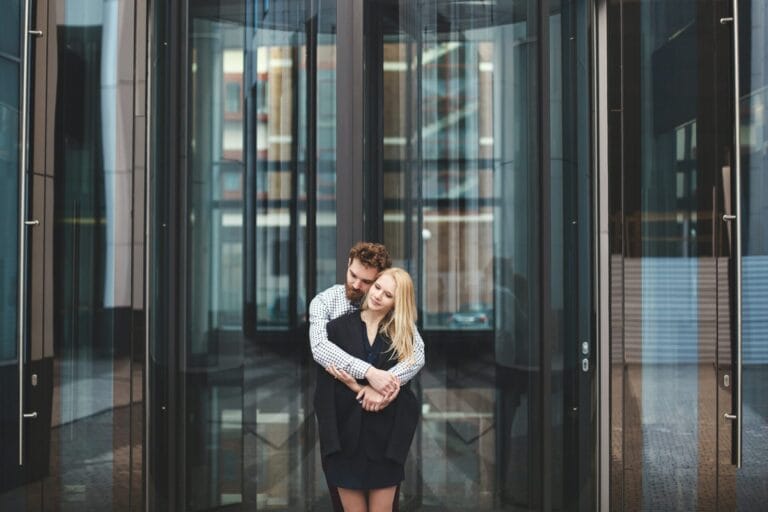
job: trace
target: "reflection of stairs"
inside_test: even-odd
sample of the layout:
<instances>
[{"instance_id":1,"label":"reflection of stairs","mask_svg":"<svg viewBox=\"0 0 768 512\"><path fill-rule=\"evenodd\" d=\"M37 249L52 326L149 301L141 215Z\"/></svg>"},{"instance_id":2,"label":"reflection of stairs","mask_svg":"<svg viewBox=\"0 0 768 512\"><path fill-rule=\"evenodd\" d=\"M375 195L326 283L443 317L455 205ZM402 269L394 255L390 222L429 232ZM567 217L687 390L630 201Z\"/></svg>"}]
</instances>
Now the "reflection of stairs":
<instances>
[{"instance_id":1,"label":"reflection of stairs","mask_svg":"<svg viewBox=\"0 0 768 512\"><path fill-rule=\"evenodd\" d=\"M768 364L768 256L745 256L743 260L743 289L742 293L743 307L743 364Z\"/></svg>"},{"instance_id":2,"label":"reflection of stairs","mask_svg":"<svg viewBox=\"0 0 768 512\"><path fill-rule=\"evenodd\" d=\"M699 278L704 266L711 266L711 260L684 258L647 258L624 259L626 332L625 355L627 362L664 363L697 363L700 355L699 333L700 329L699 321L700 307L706 303L714 313L715 298L714 287L706 287ZM714 345L708 348L712 353L710 358L714 360Z\"/></svg>"},{"instance_id":3,"label":"reflection of stairs","mask_svg":"<svg viewBox=\"0 0 768 512\"><path fill-rule=\"evenodd\" d=\"M625 358L626 362L665 363L696 363L702 360L713 361L715 348L714 335L716 303L714 261L710 258L680 258L646 257L624 259Z\"/></svg>"},{"instance_id":4,"label":"reflection of stairs","mask_svg":"<svg viewBox=\"0 0 768 512\"><path fill-rule=\"evenodd\" d=\"M696 363L714 360L717 300L721 309L728 303L728 281L723 278L727 273L727 259L719 259L717 273L721 276L719 288L715 294L715 261L711 258L678 258L646 257L647 258L612 259L612 337L619 340L622 333L614 329L620 324L621 287L621 262L624 262L624 355L626 363ZM743 258L743 362L747 364L768 364L768 256L748 256ZM729 337L729 324L724 320L718 327L721 341ZM619 354L614 352L614 362L620 361ZM720 345L727 348L727 342Z\"/></svg>"}]
</instances>

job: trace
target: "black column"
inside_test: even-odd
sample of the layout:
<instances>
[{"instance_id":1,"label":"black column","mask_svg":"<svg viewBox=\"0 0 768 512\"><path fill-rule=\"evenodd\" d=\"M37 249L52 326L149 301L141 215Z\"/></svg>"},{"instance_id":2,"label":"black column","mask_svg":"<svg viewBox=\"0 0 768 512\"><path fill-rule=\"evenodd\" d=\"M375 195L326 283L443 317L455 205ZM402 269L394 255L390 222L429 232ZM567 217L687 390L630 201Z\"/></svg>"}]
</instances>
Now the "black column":
<instances>
[{"instance_id":1,"label":"black column","mask_svg":"<svg viewBox=\"0 0 768 512\"><path fill-rule=\"evenodd\" d=\"M357 0L337 0L337 170L336 174L337 250L337 281L342 282L346 272L346 261L344 257L355 242L362 239L364 234L363 196L364 152L364 79L363 60L364 56L363 17L364 2Z\"/></svg>"}]
</instances>

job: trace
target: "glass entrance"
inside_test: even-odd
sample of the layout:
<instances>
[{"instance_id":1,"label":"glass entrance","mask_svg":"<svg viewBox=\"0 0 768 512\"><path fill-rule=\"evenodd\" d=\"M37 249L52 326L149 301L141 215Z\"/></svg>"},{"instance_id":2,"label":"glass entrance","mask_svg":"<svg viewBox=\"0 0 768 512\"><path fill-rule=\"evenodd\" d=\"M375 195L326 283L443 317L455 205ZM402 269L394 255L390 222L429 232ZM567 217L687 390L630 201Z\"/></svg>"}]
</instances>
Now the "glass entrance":
<instances>
[{"instance_id":1,"label":"glass entrance","mask_svg":"<svg viewBox=\"0 0 768 512\"><path fill-rule=\"evenodd\" d=\"M421 331L426 339L428 364L414 382L422 397L422 422L412 447L400 496L400 510L593 510L596 501L594 475L594 375L589 104L589 2L337 1L288 0L267 2L192 0L154 3L153 103L150 197L148 493L150 510L329 510L330 502L320 462L312 399L315 369L307 338L306 304L344 273L347 249L335 245L353 232L388 245L396 264L408 268L418 285Z\"/></svg>"},{"instance_id":2,"label":"glass entrance","mask_svg":"<svg viewBox=\"0 0 768 512\"><path fill-rule=\"evenodd\" d=\"M417 278L423 332L429 355L421 377L423 410L418 465L404 486L416 510L592 510L595 503L592 457L594 428L590 411L593 406L590 153L588 1L553 2L545 9L535 2L403 2L371 1L366 15L368 116L367 147L374 172L368 179L370 195L381 194L383 216L370 215L369 232L381 237L392 252L395 264L408 268ZM548 82L542 82L542 65Z\"/></svg>"},{"instance_id":3,"label":"glass entrance","mask_svg":"<svg viewBox=\"0 0 768 512\"><path fill-rule=\"evenodd\" d=\"M316 366L308 351L306 304L344 273L347 248L335 247L355 215L367 238L385 242L397 264L410 270L418 286L421 331L427 343L428 363L415 382L423 401L422 417L400 494L400 510L592 510L594 506L594 386L589 87L589 2L519 2L277 1L193 1L154 4L153 103L150 197L149 459L147 463L149 510L329 510L330 504L320 462L311 397ZM336 33L342 41L360 35L360 53L337 50ZM361 211L353 211L354 199L337 193L339 181L361 199ZM337 78L358 72L364 83L337 85ZM343 167L350 155L364 155L353 172ZM364 133L353 133L345 123L363 118Z\"/></svg>"},{"instance_id":4,"label":"glass entrance","mask_svg":"<svg viewBox=\"0 0 768 512\"><path fill-rule=\"evenodd\" d=\"M741 2L738 16L729 1L649 1L612 3L608 10L608 91L622 91L608 96L609 199L612 225L610 243L611 343L610 347L611 425L610 505L612 510L757 510L766 499L765 454L747 447L764 445L765 404L765 359L761 350L763 325L754 312L763 307L762 282L757 271L762 261L765 222L755 214L767 188L744 184L765 172L764 158L755 159L755 147L763 144L762 122L754 113L761 107L765 75L753 72L756 53L764 57L764 48L754 43L765 38L765 6L760 2ZM744 334L739 365L739 299L743 302ZM735 123L735 73L742 79L738 95L740 126ZM734 16L738 22L741 49L734 59ZM738 222L742 227L744 259L739 258ZM743 263L743 290L739 287L738 268ZM734 145L735 129L740 131L741 146ZM737 173L741 176L742 196L738 198ZM736 151L740 151L741 167L737 167ZM737 468L740 452L744 464Z\"/></svg>"}]
</instances>

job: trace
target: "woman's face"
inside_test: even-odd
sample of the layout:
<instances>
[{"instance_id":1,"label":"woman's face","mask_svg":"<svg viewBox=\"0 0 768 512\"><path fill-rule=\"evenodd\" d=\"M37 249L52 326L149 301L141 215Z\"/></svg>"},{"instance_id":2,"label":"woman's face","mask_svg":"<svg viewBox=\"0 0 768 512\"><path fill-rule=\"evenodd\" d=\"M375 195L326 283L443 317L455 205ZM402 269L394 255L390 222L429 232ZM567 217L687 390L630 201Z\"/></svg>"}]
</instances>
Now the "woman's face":
<instances>
[{"instance_id":1,"label":"woman's face","mask_svg":"<svg viewBox=\"0 0 768 512\"><path fill-rule=\"evenodd\" d=\"M368 294L367 305L369 310L377 312L387 313L394 307L395 297L396 283L393 277L385 274L379 277L370 288Z\"/></svg>"}]
</instances>

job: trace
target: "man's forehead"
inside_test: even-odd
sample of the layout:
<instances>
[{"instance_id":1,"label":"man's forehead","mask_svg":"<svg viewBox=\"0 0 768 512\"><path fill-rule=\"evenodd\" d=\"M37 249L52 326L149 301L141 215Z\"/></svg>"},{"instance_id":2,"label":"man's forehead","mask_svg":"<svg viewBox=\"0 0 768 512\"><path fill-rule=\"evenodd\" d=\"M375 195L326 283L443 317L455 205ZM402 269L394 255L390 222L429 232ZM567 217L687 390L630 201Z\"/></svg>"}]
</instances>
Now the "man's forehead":
<instances>
[{"instance_id":1,"label":"man's forehead","mask_svg":"<svg viewBox=\"0 0 768 512\"><path fill-rule=\"evenodd\" d=\"M368 273L372 273L374 276L378 273L375 267L366 265L359 260L355 258L350 265L350 267L354 272L359 273L363 272Z\"/></svg>"}]
</instances>

